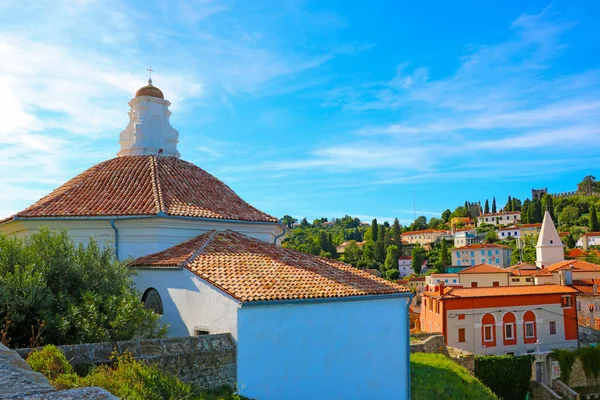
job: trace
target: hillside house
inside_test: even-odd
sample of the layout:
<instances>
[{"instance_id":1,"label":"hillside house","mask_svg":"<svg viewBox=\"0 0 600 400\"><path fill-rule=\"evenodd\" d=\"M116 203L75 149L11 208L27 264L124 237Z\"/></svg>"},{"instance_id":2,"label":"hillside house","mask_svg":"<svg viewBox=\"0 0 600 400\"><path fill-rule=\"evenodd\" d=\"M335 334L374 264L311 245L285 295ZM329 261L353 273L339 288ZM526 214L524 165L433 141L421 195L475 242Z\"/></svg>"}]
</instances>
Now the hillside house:
<instances>
[{"instance_id":1,"label":"hillside house","mask_svg":"<svg viewBox=\"0 0 600 400\"><path fill-rule=\"evenodd\" d=\"M456 267L465 267L472 266L483 263L505 268L510 266L510 259L512 252L512 248L503 245L488 243L482 243L480 244L472 244L452 249L451 253L452 259L452 265Z\"/></svg>"}]
</instances>

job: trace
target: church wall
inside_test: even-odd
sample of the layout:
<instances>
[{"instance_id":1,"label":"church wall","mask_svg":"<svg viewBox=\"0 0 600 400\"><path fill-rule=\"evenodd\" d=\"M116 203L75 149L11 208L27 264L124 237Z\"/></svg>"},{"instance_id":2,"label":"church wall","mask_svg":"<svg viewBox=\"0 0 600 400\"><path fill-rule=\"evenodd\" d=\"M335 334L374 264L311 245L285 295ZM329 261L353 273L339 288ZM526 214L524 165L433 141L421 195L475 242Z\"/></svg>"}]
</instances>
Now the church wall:
<instances>
[{"instance_id":1,"label":"church wall","mask_svg":"<svg viewBox=\"0 0 600 400\"><path fill-rule=\"evenodd\" d=\"M277 224L266 224L235 222L223 222L216 220L203 220L152 217L148 218L129 218L115 219L114 223L119 233L119 259L125 259L130 256L135 258L161 251L214 229L222 230L229 229L271 243L281 233L283 228ZM111 226L110 219L32 219L13 221L0 225L0 232L21 237L28 236L43 227L48 227L52 229L67 229L71 237L78 243L87 243L90 237L95 236L101 245L115 246L115 232ZM278 238L279 245L282 238Z\"/></svg>"},{"instance_id":2,"label":"church wall","mask_svg":"<svg viewBox=\"0 0 600 400\"><path fill-rule=\"evenodd\" d=\"M168 336L195 336L195 329L206 330L211 334L224 333L230 333L237 340L237 311L239 307L239 302L228 295L199 278L188 270L175 268L166 269L137 269L138 274L134 278L134 284L142 294L149 288L155 288L160 295L163 305L163 315L160 322L169 325Z\"/></svg>"},{"instance_id":3,"label":"church wall","mask_svg":"<svg viewBox=\"0 0 600 400\"><path fill-rule=\"evenodd\" d=\"M243 305L238 312L238 385L242 395L263 400L292 398L299 399L327 398L332 399L408 399L409 364L407 296L381 299L302 302L275 305Z\"/></svg>"}]
</instances>

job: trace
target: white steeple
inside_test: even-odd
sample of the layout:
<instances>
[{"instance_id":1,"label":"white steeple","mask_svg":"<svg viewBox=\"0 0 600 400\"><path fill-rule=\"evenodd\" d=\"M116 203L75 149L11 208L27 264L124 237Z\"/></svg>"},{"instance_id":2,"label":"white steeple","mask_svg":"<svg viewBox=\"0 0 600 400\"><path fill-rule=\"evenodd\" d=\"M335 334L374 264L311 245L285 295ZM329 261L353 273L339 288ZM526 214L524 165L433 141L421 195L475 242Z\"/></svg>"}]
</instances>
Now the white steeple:
<instances>
[{"instance_id":1,"label":"white steeple","mask_svg":"<svg viewBox=\"0 0 600 400\"><path fill-rule=\"evenodd\" d=\"M550 265L564 260L564 246L561 241L560 237L555 227L552 219L550 213L546 210L544 217L540 233L536 247L536 266L539 268L546 267Z\"/></svg>"},{"instance_id":2,"label":"white steeple","mask_svg":"<svg viewBox=\"0 0 600 400\"><path fill-rule=\"evenodd\" d=\"M169 118L171 114L168 108L171 103L165 99L161 90L151 84L153 80L149 79L148 84L137 91L135 97L128 103L131 108L129 112L130 121L125 130L121 132L119 141L121 148L117 155L121 156L142 155L159 155L181 157L177 147L179 133L170 125Z\"/></svg>"}]
</instances>

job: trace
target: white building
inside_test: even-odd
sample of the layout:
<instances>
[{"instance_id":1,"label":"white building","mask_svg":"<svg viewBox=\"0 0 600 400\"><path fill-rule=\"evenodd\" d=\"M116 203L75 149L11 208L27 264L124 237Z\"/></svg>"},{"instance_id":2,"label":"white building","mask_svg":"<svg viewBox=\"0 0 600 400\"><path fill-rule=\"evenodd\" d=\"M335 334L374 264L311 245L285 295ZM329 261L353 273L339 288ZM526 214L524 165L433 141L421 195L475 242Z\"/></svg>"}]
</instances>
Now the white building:
<instances>
[{"instance_id":1,"label":"white building","mask_svg":"<svg viewBox=\"0 0 600 400\"><path fill-rule=\"evenodd\" d=\"M555 227L549 212L546 210L543 220L541 229L536 246L536 265L539 269L559 262L564 261L564 246Z\"/></svg>"},{"instance_id":2,"label":"white building","mask_svg":"<svg viewBox=\"0 0 600 400\"><path fill-rule=\"evenodd\" d=\"M452 257L452 265L458 267L467 267L485 263L500 267L505 268L510 266L510 260L512 252L512 247L490 243L483 243L481 244L474 244L452 249L451 253Z\"/></svg>"},{"instance_id":3,"label":"white building","mask_svg":"<svg viewBox=\"0 0 600 400\"><path fill-rule=\"evenodd\" d=\"M400 256L398 262L398 267L400 274L401 277L408 276L414 274L415 272L412 266L412 256Z\"/></svg>"},{"instance_id":4,"label":"white building","mask_svg":"<svg viewBox=\"0 0 600 400\"><path fill-rule=\"evenodd\" d=\"M477 226L480 226L484 224L494 225L501 226L506 226L516 224L520 221L521 217L521 211L515 211L513 212L501 212L485 214L476 217L477 221Z\"/></svg>"},{"instance_id":5,"label":"white building","mask_svg":"<svg viewBox=\"0 0 600 400\"><path fill-rule=\"evenodd\" d=\"M478 239L476 229L466 229L456 230L453 237L454 243L454 247L461 247L477 243Z\"/></svg>"},{"instance_id":6,"label":"white building","mask_svg":"<svg viewBox=\"0 0 600 400\"><path fill-rule=\"evenodd\" d=\"M409 335L409 307L412 296L408 288L381 279L342 263L305 254L278 246L286 231L277 219L255 208L241 199L225 184L193 164L179 159L178 134L169 123L169 105L161 91L149 82L130 102L129 124L121 134L118 157L93 166L26 209L0 222L0 233L25 237L45 226L55 229L66 229L77 242L86 243L92 235L114 247L119 258L139 257L133 264L138 271L134 281L146 305L162 315L162 322L170 325L170 336L231 332L237 343L237 371L238 387L242 395L258 399L410 398Z\"/></svg>"},{"instance_id":7,"label":"white building","mask_svg":"<svg viewBox=\"0 0 600 400\"><path fill-rule=\"evenodd\" d=\"M587 232L579 238L576 244L576 247L582 248L585 250L587 250L589 246L600 246L600 232Z\"/></svg>"},{"instance_id":8,"label":"white building","mask_svg":"<svg viewBox=\"0 0 600 400\"><path fill-rule=\"evenodd\" d=\"M510 238L519 238L521 237L520 233L522 229L518 226L509 226L507 227L503 227L498 229L497 234L498 239L502 240Z\"/></svg>"}]
</instances>

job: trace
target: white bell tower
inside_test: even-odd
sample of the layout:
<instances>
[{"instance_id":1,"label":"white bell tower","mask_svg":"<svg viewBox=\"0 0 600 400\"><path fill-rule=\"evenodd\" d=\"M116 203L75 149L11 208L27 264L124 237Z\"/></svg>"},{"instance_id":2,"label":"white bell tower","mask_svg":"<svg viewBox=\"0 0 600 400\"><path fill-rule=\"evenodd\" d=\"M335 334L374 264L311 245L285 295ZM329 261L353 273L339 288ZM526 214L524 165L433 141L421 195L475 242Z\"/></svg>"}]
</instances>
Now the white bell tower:
<instances>
[{"instance_id":1,"label":"white bell tower","mask_svg":"<svg viewBox=\"0 0 600 400\"><path fill-rule=\"evenodd\" d=\"M564 260L564 246L555 227L550 214L547 210L544 216L540 234L539 235L536 247L536 267L541 268L546 267L550 265Z\"/></svg>"},{"instance_id":2,"label":"white bell tower","mask_svg":"<svg viewBox=\"0 0 600 400\"><path fill-rule=\"evenodd\" d=\"M170 124L169 120L171 113L168 108L172 104L164 99L164 95L160 89L152 85L152 80L148 79L148 84L137 91L135 97L128 103L131 108L129 112L130 121L125 130L121 132L119 141L121 148L116 156L149 155L159 155L181 157L177 147L179 133Z\"/></svg>"}]
</instances>

